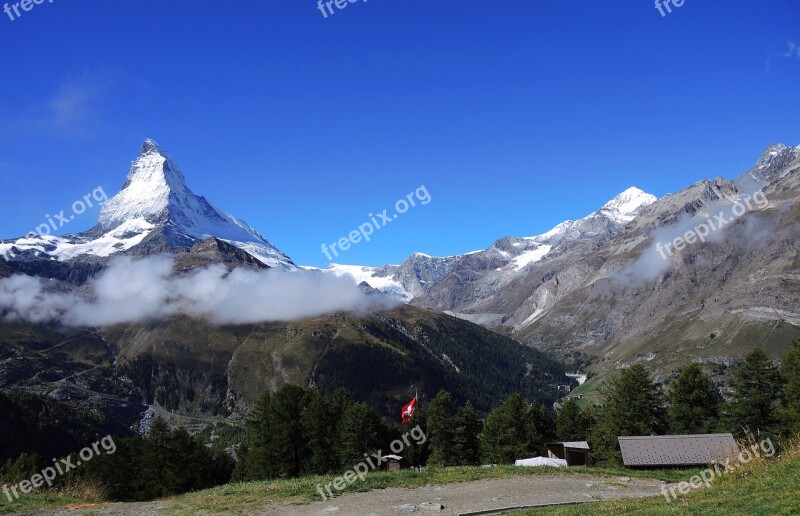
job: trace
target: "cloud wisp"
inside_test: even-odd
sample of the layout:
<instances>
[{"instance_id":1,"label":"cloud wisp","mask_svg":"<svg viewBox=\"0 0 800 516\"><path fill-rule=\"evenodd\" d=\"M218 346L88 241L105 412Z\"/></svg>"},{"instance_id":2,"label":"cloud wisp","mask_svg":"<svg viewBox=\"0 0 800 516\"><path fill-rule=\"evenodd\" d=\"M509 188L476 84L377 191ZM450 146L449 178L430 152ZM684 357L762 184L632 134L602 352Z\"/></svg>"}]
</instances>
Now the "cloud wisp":
<instances>
[{"instance_id":1,"label":"cloud wisp","mask_svg":"<svg viewBox=\"0 0 800 516\"><path fill-rule=\"evenodd\" d=\"M17 114L11 113L4 117L0 130L13 134L24 133L38 135L42 134L70 140L89 141L95 138L102 132L104 124L104 105L109 92L118 84L113 72L87 72L67 78L60 82L49 96L38 101L31 105L23 112Z\"/></svg>"},{"instance_id":2,"label":"cloud wisp","mask_svg":"<svg viewBox=\"0 0 800 516\"><path fill-rule=\"evenodd\" d=\"M773 58L782 59L800 59L800 46L795 42L791 41L786 43L786 48L778 52L773 45L770 50L770 54L765 63L766 71L770 73Z\"/></svg>"},{"instance_id":3,"label":"cloud wisp","mask_svg":"<svg viewBox=\"0 0 800 516\"><path fill-rule=\"evenodd\" d=\"M800 46L794 42L788 42L787 45L787 49L782 53L782 57L787 58L795 58L800 59Z\"/></svg>"},{"instance_id":4,"label":"cloud wisp","mask_svg":"<svg viewBox=\"0 0 800 516\"><path fill-rule=\"evenodd\" d=\"M0 280L0 318L7 320L22 320L35 323L57 322L69 326L103 326L115 324L161 320L180 315L206 319L215 324L243 324L304 319L338 311L363 312L395 306L399 301L384 295L369 295L347 278L340 278L317 271L289 272L277 269L260 271L238 268L230 271L222 264L196 269L182 275L174 275L174 260L168 256L139 258L123 257L115 258L106 270L88 283L88 292L79 293L54 291L44 279L21 275Z\"/></svg>"},{"instance_id":5,"label":"cloud wisp","mask_svg":"<svg viewBox=\"0 0 800 516\"><path fill-rule=\"evenodd\" d=\"M650 245L634 260L612 274L611 278L625 285L630 286L653 280L669 271L674 265L681 251L688 247L721 242L727 227L752 211L761 211L768 207L769 202L762 190L756 190L753 185L746 185L737 197L719 199L693 215L685 214L679 218L675 224L660 228L652 234ZM755 245L763 239L767 227L763 221L750 217L744 219L751 244Z\"/></svg>"}]
</instances>

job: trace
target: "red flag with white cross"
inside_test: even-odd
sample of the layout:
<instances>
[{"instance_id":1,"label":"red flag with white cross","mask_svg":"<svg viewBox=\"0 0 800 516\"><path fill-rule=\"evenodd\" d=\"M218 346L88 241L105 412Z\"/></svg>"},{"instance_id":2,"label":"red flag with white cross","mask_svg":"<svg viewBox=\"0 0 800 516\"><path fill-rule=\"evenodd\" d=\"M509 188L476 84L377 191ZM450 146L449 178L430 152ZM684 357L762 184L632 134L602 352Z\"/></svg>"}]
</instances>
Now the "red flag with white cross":
<instances>
[{"instance_id":1,"label":"red flag with white cross","mask_svg":"<svg viewBox=\"0 0 800 516\"><path fill-rule=\"evenodd\" d=\"M402 408L401 417L402 415L402 423L405 424L409 423L412 417L416 410L417 402L417 395L407 404Z\"/></svg>"}]
</instances>

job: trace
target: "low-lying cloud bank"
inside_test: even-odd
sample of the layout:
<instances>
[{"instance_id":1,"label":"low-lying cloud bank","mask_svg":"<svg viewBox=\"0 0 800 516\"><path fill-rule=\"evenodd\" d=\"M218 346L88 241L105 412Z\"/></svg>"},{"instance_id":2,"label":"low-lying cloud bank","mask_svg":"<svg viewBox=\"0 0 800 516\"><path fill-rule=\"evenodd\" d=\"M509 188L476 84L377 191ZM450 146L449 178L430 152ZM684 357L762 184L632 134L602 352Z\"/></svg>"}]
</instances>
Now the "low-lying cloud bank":
<instances>
[{"instance_id":1,"label":"low-lying cloud bank","mask_svg":"<svg viewBox=\"0 0 800 516\"><path fill-rule=\"evenodd\" d=\"M174 261L168 256L139 258L121 257L113 260L105 271L89 282L87 292L55 292L47 280L21 275L0 280L0 318L7 320L22 320L35 323L56 322L71 326L101 326L164 319L180 315L207 319L215 324L241 324L304 319L338 311L365 312L394 306L399 302L384 295L368 295L349 278L340 278L317 271L290 272L274 269L259 271L239 268L230 271L223 265L215 265L194 270L179 276L174 275Z\"/></svg>"}]
</instances>

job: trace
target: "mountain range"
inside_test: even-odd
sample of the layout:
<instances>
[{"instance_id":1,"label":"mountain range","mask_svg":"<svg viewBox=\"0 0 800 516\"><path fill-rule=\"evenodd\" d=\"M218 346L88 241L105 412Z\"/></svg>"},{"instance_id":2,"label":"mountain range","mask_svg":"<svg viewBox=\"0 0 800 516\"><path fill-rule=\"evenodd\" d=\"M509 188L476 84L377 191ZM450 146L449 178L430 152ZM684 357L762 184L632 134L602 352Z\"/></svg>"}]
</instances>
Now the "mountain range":
<instances>
[{"instance_id":1,"label":"mountain range","mask_svg":"<svg viewBox=\"0 0 800 516\"><path fill-rule=\"evenodd\" d=\"M376 267L333 265L321 271L299 266L251 226L192 192L175 162L152 140L145 141L119 193L102 206L97 226L81 234L58 236L30 235L0 242L0 389L19 389L93 409L117 427L136 427L158 413L201 423L244 415L259 393L288 381L317 386L326 393L344 386L388 416L413 388L430 397L443 387L485 411L513 390L551 403L564 393L560 389L576 383L565 376L568 368L601 377L628 364L644 361L664 380L690 361L705 363L719 377L746 352L758 345L778 359L800 332L800 148L774 144L766 150L751 170L735 179L705 179L661 199L632 187L584 218L565 221L540 236L501 238L487 249L444 258L415 253L401 264ZM239 271L250 271L258 281L283 281L284 275L310 277L324 298L326 281L347 278L360 287L365 300L357 309L345 304L327 314L253 323L215 322L201 312L179 310L90 325L64 321L65 307L86 298L110 299L107 277L125 258L144 259L167 254L171 259L166 286L159 284L164 302L183 305L217 297L247 303L247 285L225 284L225 292L202 283L210 275L221 281ZM720 214L731 220L704 239L659 257L658 249ZM33 321L13 309L31 291L29 302L42 316ZM194 291L189 301L168 291L177 284ZM736 208L760 196L764 199L734 218Z\"/></svg>"},{"instance_id":2,"label":"mountain range","mask_svg":"<svg viewBox=\"0 0 800 516\"><path fill-rule=\"evenodd\" d=\"M702 180L685 189L660 199L632 187L598 210L578 221L566 221L538 237L504 237L487 249L451 257L433 257L416 252L400 265L379 267L330 266L338 274L348 274L376 288L402 293L411 304L442 311L502 332L527 345L556 352L562 359L578 358L578 367L590 361L594 373L604 373L638 361L646 361L664 378L692 360L707 363L721 374L752 347L761 346L778 359L794 337L800 336L800 244L800 148L777 144L766 149L751 169L732 181L720 177ZM730 223L713 232L709 239L662 258L655 247L668 242L721 213ZM732 213L757 193L764 202L736 218Z\"/></svg>"},{"instance_id":3,"label":"mountain range","mask_svg":"<svg viewBox=\"0 0 800 516\"><path fill-rule=\"evenodd\" d=\"M461 401L470 400L480 410L487 410L515 391L548 403L557 399L559 387L570 383L562 364L551 356L477 325L436 311L401 303L372 288L324 272L302 269L249 225L192 192L174 161L152 140L145 141L121 189L101 207L98 224L84 233L60 236L30 235L0 243L0 390L24 392L95 412L101 429L118 433L145 428L154 416L164 416L190 426L203 427L225 419L242 419L262 392L288 382L315 386L325 394L342 387L386 416L395 416L397 406L417 390L423 399L445 388ZM323 306L312 315L307 314L308 305ZM265 315L275 309L286 318ZM256 316L242 318L246 311Z\"/></svg>"}]
</instances>

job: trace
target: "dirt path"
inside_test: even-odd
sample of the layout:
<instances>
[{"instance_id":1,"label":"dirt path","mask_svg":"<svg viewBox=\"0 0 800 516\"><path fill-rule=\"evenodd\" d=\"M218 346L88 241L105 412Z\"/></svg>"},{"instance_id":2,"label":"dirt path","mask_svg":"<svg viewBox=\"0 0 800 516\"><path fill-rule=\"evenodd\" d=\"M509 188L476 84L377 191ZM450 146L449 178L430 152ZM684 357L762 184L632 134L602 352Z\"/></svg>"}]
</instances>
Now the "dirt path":
<instances>
[{"instance_id":1,"label":"dirt path","mask_svg":"<svg viewBox=\"0 0 800 516\"><path fill-rule=\"evenodd\" d=\"M475 511L540 504L592 501L653 496L658 496L662 485L661 481L608 477L578 476L536 476L494 479L438 486L428 486L412 489L394 488L363 493L349 493L328 501L302 505L281 505L267 506L258 513L263 515L334 516L388 516L412 513L427 514L452 515ZM38 513L42 515L93 514L133 516L143 514L156 514L170 505L169 501L134 504L112 504L102 508L84 509L77 511L53 511Z\"/></svg>"}]
</instances>

